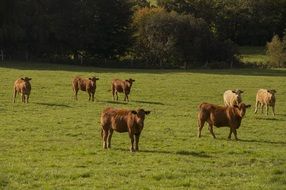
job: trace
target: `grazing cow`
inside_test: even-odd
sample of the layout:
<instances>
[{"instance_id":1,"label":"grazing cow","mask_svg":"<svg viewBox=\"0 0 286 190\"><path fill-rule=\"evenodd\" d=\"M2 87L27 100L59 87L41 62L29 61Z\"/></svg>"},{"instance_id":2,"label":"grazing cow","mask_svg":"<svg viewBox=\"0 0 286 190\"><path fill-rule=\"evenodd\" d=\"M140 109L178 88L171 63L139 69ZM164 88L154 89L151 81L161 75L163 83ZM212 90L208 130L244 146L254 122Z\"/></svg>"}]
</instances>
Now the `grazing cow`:
<instances>
[{"instance_id":1,"label":"grazing cow","mask_svg":"<svg viewBox=\"0 0 286 190\"><path fill-rule=\"evenodd\" d=\"M79 90L86 91L88 93L89 97L89 102L92 98L92 101L94 101L94 97L96 89L96 81L100 79L99 78L93 77L85 79L77 76L77 77L74 78L72 82L72 86L75 96L76 101L77 99L77 95Z\"/></svg>"},{"instance_id":2,"label":"grazing cow","mask_svg":"<svg viewBox=\"0 0 286 190\"><path fill-rule=\"evenodd\" d=\"M139 140L140 135L144 127L144 125L145 115L149 115L150 111L146 111L143 109L138 109L137 111L133 110L117 109L111 108L107 108L102 112L101 117L101 135L103 139L103 148L111 148L111 141L112 135L114 130L120 133L127 132L129 133L129 136L131 140L131 144L130 151L137 151L139 150L138 146Z\"/></svg>"},{"instance_id":3,"label":"grazing cow","mask_svg":"<svg viewBox=\"0 0 286 190\"><path fill-rule=\"evenodd\" d=\"M14 84L14 94L13 101L15 104L15 101L17 93L20 94L21 94L22 101L23 103L27 103L29 102L29 98L31 90L31 87L30 80L32 80L32 78L24 77L26 78L21 78L16 80Z\"/></svg>"},{"instance_id":4,"label":"grazing cow","mask_svg":"<svg viewBox=\"0 0 286 190\"><path fill-rule=\"evenodd\" d=\"M261 105L261 113L263 113L263 109L266 104L266 115L268 115L268 110L270 105L272 107L273 115L274 117L275 115L275 106L276 98L275 96L276 90L272 89L272 90L263 89L259 89L256 95L256 104L255 113L257 113L259 105L260 107Z\"/></svg>"},{"instance_id":5,"label":"grazing cow","mask_svg":"<svg viewBox=\"0 0 286 190\"><path fill-rule=\"evenodd\" d=\"M235 139L238 140L237 136L237 132L236 130L240 127L241 121L246 112L246 108L248 108L252 105L246 105L243 103L238 104L240 105L234 105L233 107L227 106L223 107L212 104L207 103L203 103L199 105L198 122L198 137L201 137L201 131L206 121L209 125L209 130L213 137L214 138L216 138L214 133L213 130L213 126L220 127L221 127L225 126L230 127L230 132L228 138L231 139L231 134L234 133Z\"/></svg>"},{"instance_id":6,"label":"grazing cow","mask_svg":"<svg viewBox=\"0 0 286 190\"><path fill-rule=\"evenodd\" d=\"M125 94L124 101L129 101L128 96L130 93L130 92L133 82L135 82L135 80L134 80L130 78L130 79L123 81L125 80L116 79L112 80L112 90L113 100L115 100L114 95L115 93L116 95L116 99L118 102L118 92L123 93Z\"/></svg>"},{"instance_id":7,"label":"grazing cow","mask_svg":"<svg viewBox=\"0 0 286 190\"><path fill-rule=\"evenodd\" d=\"M243 91L238 89L234 90L229 90L225 91L223 97L225 106L232 106L237 105L242 102L241 93L242 95Z\"/></svg>"}]
</instances>

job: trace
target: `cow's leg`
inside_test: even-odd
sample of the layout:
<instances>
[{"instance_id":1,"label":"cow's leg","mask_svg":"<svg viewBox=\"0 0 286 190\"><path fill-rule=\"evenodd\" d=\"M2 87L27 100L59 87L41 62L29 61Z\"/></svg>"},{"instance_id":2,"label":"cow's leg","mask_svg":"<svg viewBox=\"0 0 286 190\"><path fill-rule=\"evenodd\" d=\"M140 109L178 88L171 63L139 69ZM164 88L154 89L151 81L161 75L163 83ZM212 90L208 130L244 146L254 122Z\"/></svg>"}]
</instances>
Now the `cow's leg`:
<instances>
[{"instance_id":1,"label":"cow's leg","mask_svg":"<svg viewBox=\"0 0 286 190\"><path fill-rule=\"evenodd\" d=\"M111 140L113 132L113 129L110 129L108 134L107 141L107 148L111 148Z\"/></svg>"},{"instance_id":2,"label":"cow's leg","mask_svg":"<svg viewBox=\"0 0 286 190\"><path fill-rule=\"evenodd\" d=\"M216 138L216 137L213 131L213 125L209 124L209 128L208 128L214 139Z\"/></svg>"},{"instance_id":3,"label":"cow's leg","mask_svg":"<svg viewBox=\"0 0 286 190\"><path fill-rule=\"evenodd\" d=\"M258 108L260 105L259 101L257 101L256 104L255 108L255 112L254 113L256 114L258 110Z\"/></svg>"},{"instance_id":4,"label":"cow's leg","mask_svg":"<svg viewBox=\"0 0 286 190\"><path fill-rule=\"evenodd\" d=\"M116 100L118 101L118 92L117 91L115 92L116 96Z\"/></svg>"},{"instance_id":5,"label":"cow's leg","mask_svg":"<svg viewBox=\"0 0 286 190\"><path fill-rule=\"evenodd\" d=\"M273 105L272 108L273 116L275 116L275 105Z\"/></svg>"},{"instance_id":6,"label":"cow's leg","mask_svg":"<svg viewBox=\"0 0 286 190\"><path fill-rule=\"evenodd\" d=\"M77 97L78 93L78 89L74 89L74 99L77 100L79 99Z\"/></svg>"},{"instance_id":7,"label":"cow's leg","mask_svg":"<svg viewBox=\"0 0 286 190\"><path fill-rule=\"evenodd\" d=\"M26 98L26 103L29 103L29 93Z\"/></svg>"},{"instance_id":8,"label":"cow's leg","mask_svg":"<svg viewBox=\"0 0 286 190\"><path fill-rule=\"evenodd\" d=\"M231 126L230 129L230 130L228 138L230 141L231 137L233 131Z\"/></svg>"},{"instance_id":9,"label":"cow's leg","mask_svg":"<svg viewBox=\"0 0 286 190\"><path fill-rule=\"evenodd\" d=\"M125 94L125 98L127 101L128 103L129 101L128 94Z\"/></svg>"},{"instance_id":10,"label":"cow's leg","mask_svg":"<svg viewBox=\"0 0 286 190\"><path fill-rule=\"evenodd\" d=\"M107 149L107 140L108 134L108 130L103 130L103 134L102 132L103 136L103 148L106 149Z\"/></svg>"},{"instance_id":11,"label":"cow's leg","mask_svg":"<svg viewBox=\"0 0 286 190\"><path fill-rule=\"evenodd\" d=\"M22 92L21 94L21 98L23 103L25 103L25 96Z\"/></svg>"},{"instance_id":12,"label":"cow's leg","mask_svg":"<svg viewBox=\"0 0 286 190\"><path fill-rule=\"evenodd\" d=\"M14 89L14 92L13 101L15 104L15 101L17 93L16 89Z\"/></svg>"},{"instance_id":13,"label":"cow's leg","mask_svg":"<svg viewBox=\"0 0 286 190\"><path fill-rule=\"evenodd\" d=\"M93 91L92 93L92 100L94 103L94 97L95 93Z\"/></svg>"},{"instance_id":14,"label":"cow's leg","mask_svg":"<svg viewBox=\"0 0 286 190\"><path fill-rule=\"evenodd\" d=\"M261 112L263 115L264 104L262 102L261 107Z\"/></svg>"},{"instance_id":15,"label":"cow's leg","mask_svg":"<svg viewBox=\"0 0 286 190\"><path fill-rule=\"evenodd\" d=\"M136 151L134 149L134 134L133 133L129 133L130 141L131 139L131 144L130 151L132 152Z\"/></svg>"},{"instance_id":16,"label":"cow's leg","mask_svg":"<svg viewBox=\"0 0 286 190\"><path fill-rule=\"evenodd\" d=\"M87 91L89 96L89 102L91 99L91 92L89 91Z\"/></svg>"},{"instance_id":17,"label":"cow's leg","mask_svg":"<svg viewBox=\"0 0 286 190\"><path fill-rule=\"evenodd\" d=\"M200 139L201 135L201 131L204 126L205 121L201 119L198 119L198 136Z\"/></svg>"},{"instance_id":18,"label":"cow's leg","mask_svg":"<svg viewBox=\"0 0 286 190\"><path fill-rule=\"evenodd\" d=\"M139 142L140 134L140 133L134 135L135 137L135 144L134 147L135 145L135 150L138 151L139 151L139 145L138 147Z\"/></svg>"},{"instance_id":19,"label":"cow's leg","mask_svg":"<svg viewBox=\"0 0 286 190\"><path fill-rule=\"evenodd\" d=\"M239 140L237 137L237 132L236 128L233 128L233 132L235 137L235 140Z\"/></svg>"},{"instance_id":20,"label":"cow's leg","mask_svg":"<svg viewBox=\"0 0 286 190\"><path fill-rule=\"evenodd\" d=\"M266 103L266 115L268 115L269 107L268 103L267 105Z\"/></svg>"}]
</instances>

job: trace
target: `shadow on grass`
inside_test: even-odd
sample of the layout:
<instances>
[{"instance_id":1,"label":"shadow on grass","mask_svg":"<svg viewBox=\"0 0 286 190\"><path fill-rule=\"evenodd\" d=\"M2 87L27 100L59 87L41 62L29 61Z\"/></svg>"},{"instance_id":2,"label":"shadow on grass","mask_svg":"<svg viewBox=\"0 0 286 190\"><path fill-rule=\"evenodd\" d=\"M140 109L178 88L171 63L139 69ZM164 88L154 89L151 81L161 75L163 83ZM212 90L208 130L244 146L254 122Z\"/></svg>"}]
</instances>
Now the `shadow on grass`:
<instances>
[{"instance_id":1,"label":"shadow on grass","mask_svg":"<svg viewBox=\"0 0 286 190\"><path fill-rule=\"evenodd\" d=\"M48 106L55 107L53 106L58 107L63 107L70 108L71 106L65 104L53 103L43 103L39 102L34 104L41 105Z\"/></svg>"},{"instance_id":2,"label":"shadow on grass","mask_svg":"<svg viewBox=\"0 0 286 190\"><path fill-rule=\"evenodd\" d=\"M159 154L175 155L190 156L205 158L211 158L211 156L206 154L205 152L199 151L201 152L187 151L183 150L177 151L173 152L175 151L156 150L152 150L140 149L138 152L146 153ZM129 151L129 149L117 148L113 148L116 150L125 151Z\"/></svg>"},{"instance_id":3,"label":"shadow on grass","mask_svg":"<svg viewBox=\"0 0 286 190\"><path fill-rule=\"evenodd\" d=\"M255 119L260 120L274 121L286 121L284 119L278 118L272 118L274 117L270 118L260 117L255 117Z\"/></svg>"},{"instance_id":4,"label":"shadow on grass","mask_svg":"<svg viewBox=\"0 0 286 190\"><path fill-rule=\"evenodd\" d=\"M135 100L131 102L140 103L150 104L161 105L166 105L164 103L152 101L143 101L139 100Z\"/></svg>"},{"instance_id":5,"label":"shadow on grass","mask_svg":"<svg viewBox=\"0 0 286 190\"><path fill-rule=\"evenodd\" d=\"M114 104L118 104L125 105L129 103L127 102L113 101L98 101L100 102Z\"/></svg>"},{"instance_id":6,"label":"shadow on grass","mask_svg":"<svg viewBox=\"0 0 286 190\"><path fill-rule=\"evenodd\" d=\"M248 139L250 140L244 139L239 139L240 142L248 142L252 143L250 142L261 143L271 144L282 145L286 145L286 140L285 142L281 141L274 141L262 140Z\"/></svg>"}]
</instances>

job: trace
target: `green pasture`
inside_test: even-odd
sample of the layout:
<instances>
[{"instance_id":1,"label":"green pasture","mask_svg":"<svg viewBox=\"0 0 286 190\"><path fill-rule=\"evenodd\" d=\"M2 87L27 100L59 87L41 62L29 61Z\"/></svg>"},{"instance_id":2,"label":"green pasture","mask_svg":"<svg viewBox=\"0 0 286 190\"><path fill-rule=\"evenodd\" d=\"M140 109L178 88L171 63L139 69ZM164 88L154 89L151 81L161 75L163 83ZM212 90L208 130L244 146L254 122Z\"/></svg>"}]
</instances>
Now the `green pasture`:
<instances>
[{"instance_id":1,"label":"green pasture","mask_svg":"<svg viewBox=\"0 0 286 190\"><path fill-rule=\"evenodd\" d=\"M257 70L253 69L231 70L194 70L188 71L156 70L102 69L91 67L67 66L63 65L18 63L5 62L0 64L0 189L22 190L29 189L162 189L230 189L234 190L251 189L263 189L282 190L286 188L286 70ZM202 132L202 138L197 138L197 106L202 102L208 102L218 104L223 104L222 94L225 90L239 88L245 90L243 101L252 105L246 114L238 131L239 141L227 140L229 128L214 128L217 139L213 139L206 126ZM127 134L114 133L112 140L112 149L103 151L100 133L100 112L107 107L111 107L132 109L143 108L151 111L151 115L146 116L145 127L142 133L139 145L140 152L133 153L129 151L130 142ZM255 93L260 88L269 88L277 90L277 114L274 118L270 109L270 115L254 114ZM88 97L86 93L80 92L78 101L74 101L71 85L72 78L78 75L85 77L96 75L101 79L97 82L96 102L88 102ZM120 102L113 102L110 90L110 83L113 78L119 78L123 79L132 78L136 80L132 89L129 103L123 102L123 94L119 95ZM29 104L22 104L18 96L16 103L12 103L13 82L22 75L31 77L32 90Z\"/></svg>"},{"instance_id":2,"label":"green pasture","mask_svg":"<svg viewBox=\"0 0 286 190\"><path fill-rule=\"evenodd\" d=\"M255 47L249 46L242 46L238 48L241 55L241 61L248 65L251 64L255 65L260 66L266 65L269 60L268 56L266 54L266 47L260 46Z\"/></svg>"}]
</instances>

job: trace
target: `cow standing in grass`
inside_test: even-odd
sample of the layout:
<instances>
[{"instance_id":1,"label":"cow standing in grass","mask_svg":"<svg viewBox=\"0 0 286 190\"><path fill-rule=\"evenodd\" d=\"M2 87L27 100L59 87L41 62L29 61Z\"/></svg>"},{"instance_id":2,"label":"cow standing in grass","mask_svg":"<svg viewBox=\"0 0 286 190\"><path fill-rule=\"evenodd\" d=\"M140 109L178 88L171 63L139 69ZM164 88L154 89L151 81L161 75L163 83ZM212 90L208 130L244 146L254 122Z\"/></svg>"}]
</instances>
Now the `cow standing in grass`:
<instances>
[{"instance_id":1,"label":"cow standing in grass","mask_svg":"<svg viewBox=\"0 0 286 190\"><path fill-rule=\"evenodd\" d=\"M272 90L263 89L259 89L256 95L256 102L255 113L257 113L259 105L261 107L261 111L263 114L263 109L266 104L266 115L268 115L268 110L270 105L271 108L272 106L273 116L275 116L275 104L276 100L275 93L276 95L276 90L272 89Z\"/></svg>"},{"instance_id":2,"label":"cow standing in grass","mask_svg":"<svg viewBox=\"0 0 286 190\"><path fill-rule=\"evenodd\" d=\"M23 103L27 103L29 102L29 98L31 91L31 85L30 80L32 80L32 78L24 77L26 78L21 78L16 80L14 84L14 92L13 101L15 104L15 101L17 93L20 94L21 94L22 101Z\"/></svg>"},{"instance_id":3,"label":"cow standing in grass","mask_svg":"<svg viewBox=\"0 0 286 190\"><path fill-rule=\"evenodd\" d=\"M77 77L74 78L72 82L72 86L74 93L75 99L78 100L77 95L79 90L86 91L88 93L89 97L89 102L90 100L94 101L94 97L96 89L96 81L100 79L96 77L86 78L87 79L83 78L77 76Z\"/></svg>"},{"instance_id":4,"label":"cow standing in grass","mask_svg":"<svg viewBox=\"0 0 286 190\"><path fill-rule=\"evenodd\" d=\"M125 94L124 101L129 101L128 95L130 94L131 88L134 81L135 83L135 80L134 80L130 78L131 79L125 80L116 79L112 80L112 84L111 91L112 89L113 100L115 100L114 95L116 95L116 99L118 102L118 93L123 93Z\"/></svg>"},{"instance_id":5,"label":"cow standing in grass","mask_svg":"<svg viewBox=\"0 0 286 190\"><path fill-rule=\"evenodd\" d=\"M112 135L114 130L120 133L127 132L129 133L130 141L131 139L131 144L130 151L138 151L139 149L138 144L140 135L144 127L144 125L145 115L149 115L150 111L146 111L143 109L133 110L117 109L111 108L107 108L102 112L101 117L101 135L103 139L103 148L111 148L111 141Z\"/></svg>"},{"instance_id":6,"label":"cow standing in grass","mask_svg":"<svg viewBox=\"0 0 286 190\"><path fill-rule=\"evenodd\" d=\"M243 118L246 112L246 108L250 108L250 105L246 105L243 103L238 104L240 105L234 105L233 107L229 106L224 106L226 107L219 106L212 104L207 103L203 103L199 105L198 122L198 137L201 137L201 131L206 121L209 125L209 130L213 137L213 138L217 138L216 137L213 131L213 126L220 127L230 127L230 132L228 138L231 139L232 132L234 135L236 140L238 140L237 136L237 132L236 130L240 127L242 118Z\"/></svg>"},{"instance_id":7,"label":"cow standing in grass","mask_svg":"<svg viewBox=\"0 0 286 190\"><path fill-rule=\"evenodd\" d=\"M241 93L242 95L243 91L238 89L234 90L229 90L225 91L223 97L225 106L232 106L237 105L242 102Z\"/></svg>"}]
</instances>

